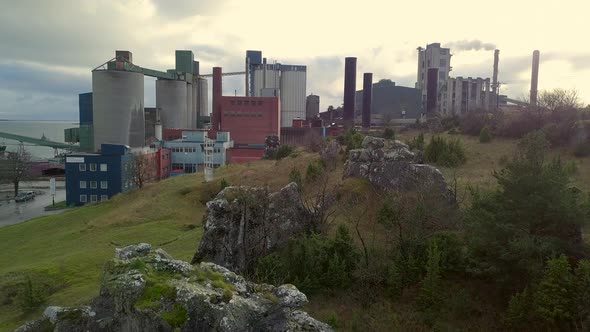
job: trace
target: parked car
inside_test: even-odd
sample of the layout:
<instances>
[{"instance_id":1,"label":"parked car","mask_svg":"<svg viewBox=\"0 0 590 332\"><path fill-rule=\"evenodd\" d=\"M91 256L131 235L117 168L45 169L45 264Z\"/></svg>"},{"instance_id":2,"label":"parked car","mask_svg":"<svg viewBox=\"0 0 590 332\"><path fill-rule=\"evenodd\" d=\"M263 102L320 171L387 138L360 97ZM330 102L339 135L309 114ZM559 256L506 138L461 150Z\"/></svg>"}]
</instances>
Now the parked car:
<instances>
[{"instance_id":1,"label":"parked car","mask_svg":"<svg viewBox=\"0 0 590 332\"><path fill-rule=\"evenodd\" d=\"M25 192L20 192L15 198L15 202L22 202L31 200L35 197L35 193L32 191L27 191Z\"/></svg>"}]
</instances>

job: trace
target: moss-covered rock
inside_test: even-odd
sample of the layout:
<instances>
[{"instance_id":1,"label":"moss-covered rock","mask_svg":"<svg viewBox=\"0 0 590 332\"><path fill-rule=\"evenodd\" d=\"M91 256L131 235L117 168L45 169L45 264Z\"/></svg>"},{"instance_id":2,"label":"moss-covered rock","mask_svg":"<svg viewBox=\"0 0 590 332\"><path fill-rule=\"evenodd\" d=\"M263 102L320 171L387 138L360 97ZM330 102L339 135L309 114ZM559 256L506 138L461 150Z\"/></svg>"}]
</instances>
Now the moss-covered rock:
<instances>
[{"instance_id":1,"label":"moss-covered rock","mask_svg":"<svg viewBox=\"0 0 590 332\"><path fill-rule=\"evenodd\" d=\"M291 285L275 286L254 284L224 267L205 262L194 266L182 261L175 260L161 249L153 250L147 243L118 249L115 258L105 264L100 294L89 307L68 308L48 307L41 319L25 324L16 331L22 332L59 330L64 332L83 331L97 332L102 331L297 331L331 331L329 326L314 319L299 309L308 302L306 296Z\"/></svg>"}]
</instances>

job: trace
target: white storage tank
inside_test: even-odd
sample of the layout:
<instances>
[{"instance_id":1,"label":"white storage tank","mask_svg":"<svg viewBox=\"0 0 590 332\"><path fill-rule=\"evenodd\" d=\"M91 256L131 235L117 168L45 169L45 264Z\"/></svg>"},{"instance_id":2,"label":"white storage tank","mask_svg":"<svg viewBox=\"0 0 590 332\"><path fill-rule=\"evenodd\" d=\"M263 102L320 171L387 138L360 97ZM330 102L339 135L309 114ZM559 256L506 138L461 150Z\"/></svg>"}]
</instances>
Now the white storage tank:
<instances>
[{"instance_id":1,"label":"white storage tank","mask_svg":"<svg viewBox=\"0 0 590 332\"><path fill-rule=\"evenodd\" d=\"M190 129L191 127L192 120L193 98L193 91L192 84L190 83L185 83L185 86L187 90L187 100L186 98L187 105L186 112L184 120L184 126L181 128Z\"/></svg>"},{"instance_id":2,"label":"white storage tank","mask_svg":"<svg viewBox=\"0 0 590 332\"><path fill-rule=\"evenodd\" d=\"M253 91L255 97L260 97L262 89L280 89L280 70L279 72L280 64L261 64L255 66L253 71L254 83Z\"/></svg>"},{"instance_id":3,"label":"white storage tank","mask_svg":"<svg viewBox=\"0 0 590 332\"><path fill-rule=\"evenodd\" d=\"M199 105L198 114L201 116L209 116L208 105L208 82L206 78L205 78L200 77L198 81L199 83L198 90L199 88Z\"/></svg>"},{"instance_id":4,"label":"white storage tank","mask_svg":"<svg viewBox=\"0 0 590 332\"><path fill-rule=\"evenodd\" d=\"M124 144L133 147L140 147L145 145L144 96L144 74L122 71L97 70L92 72L93 106L94 149L98 150L102 143Z\"/></svg>"},{"instance_id":5,"label":"white storage tank","mask_svg":"<svg viewBox=\"0 0 590 332\"><path fill-rule=\"evenodd\" d=\"M306 115L306 66L290 65L282 65L281 68L280 95L281 119L281 127L292 127L292 121L296 118L305 119Z\"/></svg>"},{"instance_id":6,"label":"white storage tank","mask_svg":"<svg viewBox=\"0 0 590 332\"><path fill-rule=\"evenodd\" d=\"M192 99L191 119L191 123L190 128L192 129L196 129L197 125L197 117L199 104L198 95L198 78L195 78L192 85L192 94L193 100Z\"/></svg>"},{"instance_id":7,"label":"white storage tank","mask_svg":"<svg viewBox=\"0 0 590 332\"><path fill-rule=\"evenodd\" d=\"M156 108L159 109L160 113L161 122L164 129L170 129L174 128L179 129L185 129L187 108L187 86L186 82L173 80L158 79L156 82Z\"/></svg>"}]
</instances>

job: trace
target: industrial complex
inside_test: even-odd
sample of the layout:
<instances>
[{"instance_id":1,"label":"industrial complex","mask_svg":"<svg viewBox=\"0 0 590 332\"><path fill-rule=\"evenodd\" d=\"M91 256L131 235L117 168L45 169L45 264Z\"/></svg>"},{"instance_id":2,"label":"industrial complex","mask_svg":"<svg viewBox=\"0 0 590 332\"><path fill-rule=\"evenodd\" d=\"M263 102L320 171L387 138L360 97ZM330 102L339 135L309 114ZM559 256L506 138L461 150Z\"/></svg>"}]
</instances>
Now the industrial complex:
<instances>
[{"instance_id":1,"label":"industrial complex","mask_svg":"<svg viewBox=\"0 0 590 332\"><path fill-rule=\"evenodd\" d=\"M79 127L64 130L65 143L1 133L0 137L71 151L65 157L68 204L78 205L105 200L116 194L137 187L138 165L144 170L141 181L155 181L180 174L202 172L210 179L215 168L231 163L249 162L263 157L269 137L284 144L304 144L308 135L333 135L358 126L367 132L371 127L411 122L437 114L461 114L477 110L494 110L507 104L528 105L499 94L499 50L495 50L491 70L492 78L452 77L452 50L435 43L417 49L417 79L414 87L400 86L387 78L374 82L372 73L362 73L362 90L357 90L357 57L346 57L344 69L343 106L320 112L320 95L307 94L307 66L300 64L286 64L268 60L257 50L246 50L243 72L223 72L222 67L213 67L211 74L203 74L192 50L175 50L175 68L163 70L150 69L136 64L130 51L115 50L115 56L92 70L92 91L79 94ZM223 76L244 75L244 95L223 96ZM536 105L539 62L539 51L533 52L530 104ZM144 80L146 76L155 78L155 107L144 107ZM212 97L209 104L209 90Z\"/></svg>"}]
</instances>

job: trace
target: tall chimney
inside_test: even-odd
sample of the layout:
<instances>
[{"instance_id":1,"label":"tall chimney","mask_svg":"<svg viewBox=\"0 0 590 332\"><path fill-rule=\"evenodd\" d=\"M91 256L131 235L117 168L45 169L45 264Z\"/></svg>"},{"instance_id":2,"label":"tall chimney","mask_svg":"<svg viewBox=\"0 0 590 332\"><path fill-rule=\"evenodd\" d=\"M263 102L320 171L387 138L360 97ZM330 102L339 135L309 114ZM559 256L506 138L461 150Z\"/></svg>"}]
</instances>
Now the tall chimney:
<instances>
[{"instance_id":1,"label":"tall chimney","mask_svg":"<svg viewBox=\"0 0 590 332\"><path fill-rule=\"evenodd\" d=\"M427 75L427 96L426 115L431 116L437 111L438 97L438 68L428 68Z\"/></svg>"},{"instance_id":2,"label":"tall chimney","mask_svg":"<svg viewBox=\"0 0 590 332\"><path fill-rule=\"evenodd\" d=\"M356 82L356 69L357 57L345 57L345 71L344 94L344 104L343 113L344 127L349 129L354 127L354 112L355 104Z\"/></svg>"},{"instance_id":3,"label":"tall chimney","mask_svg":"<svg viewBox=\"0 0 590 332\"><path fill-rule=\"evenodd\" d=\"M493 73L492 88L492 92L493 94L497 94L498 88L498 76L499 56L499 52L500 52L497 48L494 52L494 56Z\"/></svg>"},{"instance_id":4,"label":"tall chimney","mask_svg":"<svg viewBox=\"0 0 590 332\"><path fill-rule=\"evenodd\" d=\"M370 127L371 121L372 96L372 87L373 73L364 73L363 80L363 97L362 120L362 126L363 130L368 131Z\"/></svg>"},{"instance_id":5,"label":"tall chimney","mask_svg":"<svg viewBox=\"0 0 590 332\"><path fill-rule=\"evenodd\" d=\"M531 106L535 107L537 106L538 84L538 77L540 57L540 53L537 49L533 52L532 67L531 85L530 96L530 104Z\"/></svg>"},{"instance_id":6,"label":"tall chimney","mask_svg":"<svg viewBox=\"0 0 590 332\"><path fill-rule=\"evenodd\" d=\"M211 115L211 128L215 131L220 130L221 120L221 108L222 86L222 67L213 67L213 75L212 98L212 105L213 109Z\"/></svg>"}]
</instances>

